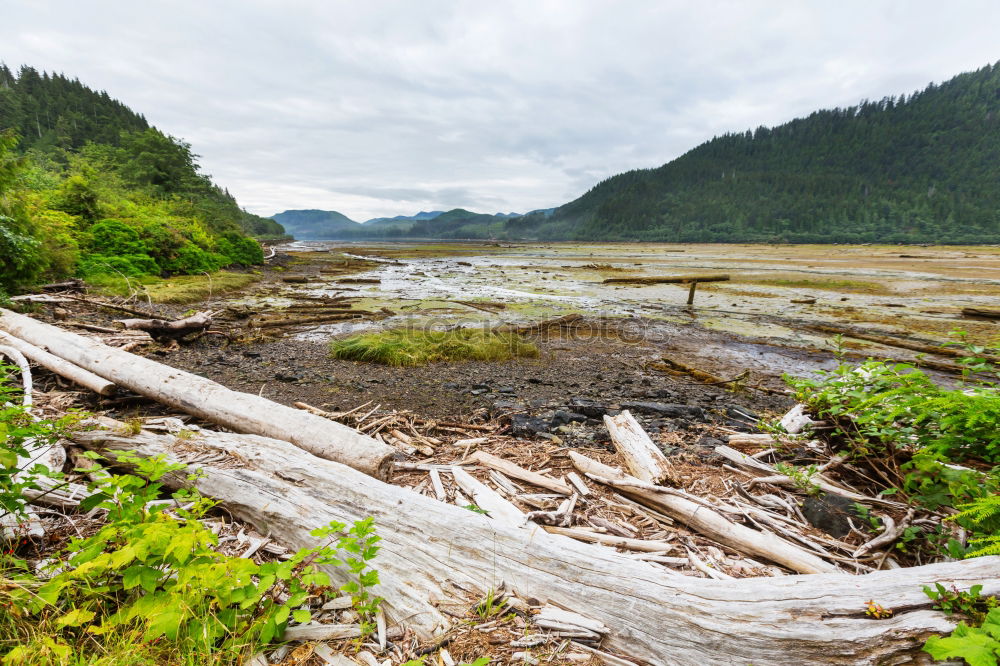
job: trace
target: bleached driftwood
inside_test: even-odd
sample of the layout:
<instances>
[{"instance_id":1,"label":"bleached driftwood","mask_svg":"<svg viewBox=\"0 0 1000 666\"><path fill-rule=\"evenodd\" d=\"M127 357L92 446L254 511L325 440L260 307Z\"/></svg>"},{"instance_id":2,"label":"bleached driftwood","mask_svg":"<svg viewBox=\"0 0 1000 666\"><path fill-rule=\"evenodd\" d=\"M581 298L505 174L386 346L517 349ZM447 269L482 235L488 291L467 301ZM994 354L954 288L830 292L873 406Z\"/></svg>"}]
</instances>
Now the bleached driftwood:
<instances>
[{"instance_id":1,"label":"bleached driftwood","mask_svg":"<svg viewBox=\"0 0 1000 666\"><path fill-rule=\"evenodd\" d=\"M371 515L382 539L376 564L382 581L372 592L386 599L385 609L390 623L403 622L423 638L441 630L449 620L438 607L464 591L466 601L482 595L502 580L522 597L531 596L583 614L609 628L603 644L653 664L707 665L724 664L852 664L899 663L918 652L928 633L950 631L955 623L930 605L920 586L941 582L963 589L982 583L982 595L1000 594L1000 558L990 557L857 576L839 574L717 581L676 576L655 565L554 535L521 528L383 483L335 462L317 458L285 442L249 435L202 432L195 440L143 433L136 437L80 431L75 437L92 448L103 438L111 448L133 450L143 457L164 454L170 461L183 462L211 456L211 462L192 462L188 470L202 473L193 483L205 493L222 501L226 509L291 548L317 546L309 532L334 520L348 523ZM895 616L878 622L864 616L865 601L872 600L898 610ZM346 573L332 569L332 579L343 583ZM170 477L167 482L183 482L183 477Z\"/></svg>"},{"instance_id":2,"label":"bleached driftwood","mask_svg":"<svg viewBox=\"0 0 1000 666\"><path fill-rule=\"evenodd\" d=\"M545 475L525 469L513 463L483 451L476 451L465 462L478 464L500 472L510 477L565 495L571 494L572 490L569 486L561 481Z\"/></svg>"},{"instance_id":3,"label":"bleached driftwood","mask_svg":"<svg viewBox=\"0 0 1000 666\"><path fill-rule=\"evenodd\" d=\"M394 449L346 426L251 394L234 391L208 379L188 373L72 333L0 307L0 329L130 390L191 414L237 431L253 433L288 441L318 456L337 461L379 478L386 478Z\"/></svg>"},{"instance_id":4,"label":"bleached driftwood","mask_svg":"<svg viewBox=\"0 0 1000 666\"><path fill-rule=\"evenodd\" d=\"M666 489L624 475L620 470L600 463L570 450L569 454L574 466L594 480L610 486L643 504L666 514L698 532L742 553L766 558L800 573L827 573L840 570L816 555L771 533L761 532L733 522L708 506L671 493Z\"/></svg>"},{"instance_id":5,"label":"bleached driftwood","mask_svg":"<svg viewBox=\"0 0 1000 666\"><path fill-rule=\"evenodd\" d=\"M524 527L527 521L526 517L516 506L476 479L460 467L454 466L451 471L456 482L461 489L471 497L476 507L485 512L495 520L516 527Z\"/></svg>"},{"instance_id":6,"label":"bleached driftwood","mask_svg":"<svg viewBox=\"0 0 1000 666\"><path fill-rule=\"evenodd\" d=\"M137 330L146 331L154 340L161 341L182 338L190 334L206 330L211 326L213 320L210 312L202 311L187 317L175 320L168 320L153 318L137 318L117 320L117 323L127 330Z\"/></svg>"},{"instance_id":7,"label":"bleached driftwood","mask_svg":"<svg viewBox=\"0 0 1000 666\"><path fill-rule=\"evenodd\" d=\"M627 409L615 416L604 415L604 421L616 449L622 457L628 471L639 480L651 483L657 483L671 476L671 466L665 455L655 445L640 425Z\"/></svg>"},{"instance_id":8,"label":"bleached driftwood","mask_svg":"<svg viewBox=\"0 0 1000 666\"><path fill-rule=\"evenodd\" d=\"M103 396L109 396L114 394L116 388L114 383L102 378L21 339L0 331L0 343L11 347L21 352L24 356L54 373Z\"/></svg>"},{"instance_id":9,"label":"bleached driftwood","mask_svg":"<svg viewBox=\"0 0 1000 666\"><path fill-rule=\"evenodd\" d=\"M788 476L783 474L772 466L727 446L717 446L713 451L744 468L754 473L764 481L778 485L795 486L795 480ZM882 498L863 495L837 485L818 472L809 476L809 481L825 492L837 495L857 502L872 503L898 508L906 507L902 503Z\"/></svg>"}]
</instances>

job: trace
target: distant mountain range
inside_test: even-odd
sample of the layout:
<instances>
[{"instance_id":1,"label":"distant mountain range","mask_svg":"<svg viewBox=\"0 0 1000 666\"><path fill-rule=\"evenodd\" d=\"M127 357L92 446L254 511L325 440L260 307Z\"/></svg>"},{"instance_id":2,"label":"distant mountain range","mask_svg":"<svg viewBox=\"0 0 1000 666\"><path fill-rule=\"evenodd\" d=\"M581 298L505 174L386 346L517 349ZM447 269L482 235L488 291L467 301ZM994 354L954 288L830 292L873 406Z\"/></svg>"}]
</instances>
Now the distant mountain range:
<instances>
[{"instance_id":1,"label":"distant mountain range","mask_svg":"<svg viewBox=\"0 0 1000 666\"><path fill-rule=\"evenodd\" d=\"M504 232L504 222L521 216L517 213L482 214L458 208L448 211L421 212L411 216L397 216L389 218L373 218L361 224L336 211L310 210L288 210L270 217L280 223L287 232L299 240L340 240L398 238L440 238L487 239Z\"/></svg>"}]
</instances>

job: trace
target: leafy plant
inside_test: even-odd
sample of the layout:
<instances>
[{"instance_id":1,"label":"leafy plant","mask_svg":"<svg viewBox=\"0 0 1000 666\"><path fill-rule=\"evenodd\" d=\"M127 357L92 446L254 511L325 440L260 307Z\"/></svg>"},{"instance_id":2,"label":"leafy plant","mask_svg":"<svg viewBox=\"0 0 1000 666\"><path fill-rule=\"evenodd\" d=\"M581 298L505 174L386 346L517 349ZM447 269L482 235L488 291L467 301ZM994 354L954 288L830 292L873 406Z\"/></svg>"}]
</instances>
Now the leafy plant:
<instances>
[{"instance_id":1,"label":"leafy plant","mask_svg":"<svg viewBox=\"0 0 1000 666\"><path fill-rule=\"evenodd\" d=\"M1000 609L994 608L986 616L981 626L970 626L961 620L951 635L944 637L934 635L929 638L922 649L936 660L959 658L963 659L971 666L996 666L1000 661Z\"/></svg>"},{"instance_id":2,"label":"leafy plant","mask_svg":"<svg viewBox=\"0 0 1000 666\"><path fill-rule=\"evenodd\" d=\"M968 591L962 591L953 586L950 590L940 583L935 583L934 589L924 585L923 591L929 598L936 602L933 608L941 611L948 615L958 613L967 616L977 625L985 621L986 614L991 610L1000 606L1000 601L995 597L981 597L982 584L972 586Z\"/></svg>"},{"instance_id":3,"label":"leafy plant","mask_svg":"<svg viewBox=\"0 0 1000 666\"><path fill-rule=\"evenodd\" d=\"M941 387L913 364L869 360L855 367L843 362L835 370L820 373L818 378L786 378L800 400L806 403L812 412L833 421L837 427L830 437L835 446L857 459L866 460L886 484L877 492L894 495L929 510L955 506L961 510L949 518L969 532L971 548L967 550L944 530L910 527L897 546L905 551L915 543L954 556L970 556L1000 553L1000 424L1000 386L996 381L996 350L966 343L963 334L957 331L955 344L966 352L957 359L965 370L957 388ZM983 471L983 465L968 461L998 463L991 471Z\"/></svg>"},{"instance_id":4,"label":"leafy plant","mask_svg":"<svg viewBox=\"0 0 1000 666\"><path fill-rule=\"evenodd\" d=\"M812 479L818 472L817 466L813 464L804 469L788 464L780 462L774 465L775 469L781 473L791 478L797 488L810 495L815 496L821 495L823 491Z\"/></svg>"},{"instance_id":5,"label":"leafy plant","mask_svg":"<svg viewBox=\"0 0 1000 666\"><path fill-rule=\"evenodd\" d=\"M57 478L60 470L51 470L40 464L25 464L23 460L30 460L29 447L37 448L57 441L74 418L72 415L57 421L35 419L21 403L22 392L19 387L12 387L2 379L3 375L8 374L17 368L0 363L0 517L9 514L24 516L24 492L29 489L40 490L39 479L43 477Z\"/></svg>"},{"instance_id":6,"label":"leafy plant","mask_svg":"<svg viewBox=\"0 0 1000 666\"><path fill-rule=\"evenodd\" d=\"M226 556L214 550L218 538L199 521L215 503L186 488L172 493L173 504L154 502L161 494L163 477L181 473L184 465L170 464L159 458L145 459L130 453L116 453L118 463L133 466L141 476L100 471L94 494L82 501L81 510L104 509L107 522L93 535L73 539L61 560L54 562L51 579L40 583L24 572L18 585L0 585L12 601L15 639L0 640L0 644L19 643L5 656L5 663L17 663L45 648L57 655L66 646L77 652L124 640L157 652L150 662L239 662L280 636L290 621L308 622L312 613L302 606L310 599L324 596L331 588L330 577L319 566L346 566L353 579L340 588L351 595L365 632L370 632L380 599L369 592L379 575L370 565L378 550L372 519L360 520L349 529L337 522L311 533L328 541L322 546L300 551L287 561L258 564L249 559ZM46 628L31 639L25 641L25 626Z\"/></svg>"}]
</instances>

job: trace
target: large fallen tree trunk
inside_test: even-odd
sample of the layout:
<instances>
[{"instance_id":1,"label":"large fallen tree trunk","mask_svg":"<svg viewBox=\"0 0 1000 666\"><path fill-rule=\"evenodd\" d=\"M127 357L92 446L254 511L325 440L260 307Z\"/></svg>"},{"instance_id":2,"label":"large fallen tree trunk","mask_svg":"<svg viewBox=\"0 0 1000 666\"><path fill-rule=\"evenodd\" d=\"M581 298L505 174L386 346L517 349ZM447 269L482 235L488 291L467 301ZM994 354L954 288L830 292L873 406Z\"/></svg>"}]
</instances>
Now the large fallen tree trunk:
<instances>
[{"instance_id":1,"label":"large fallen tree trunk","mask_svg":"<svg viewBox=\"0 0 1000 666\"><path fill-rule=\"evenodd\" d=\"M424 638L442 629L448 620L441 609L462 590L472 599L504 582L522 598L533 597L573 609L608 626L607 646L654 664L854 664L901 663L916 653L930 633L950 631L954 623L931 606L920 586L940 582L963 589L982 583L984 595L1000 593L1000 557L984 558L858 576L826 574L721 581L677 576L649 563L629 559L606 547L584 544L534 528L520 527L392 486L331 461L322 460L284 442L253 436L203 432L195 439L143 433L134 437L90 431L73 436L86 446L133 450L143 457L165 454L169 460L190 463L188 471L201 470L194 483L201 491L222 501L227 510L292 548L318 545L308 532L333 520L349 523L372 515L383 542L375 564L382 580L375 592L386 599L386 613L393 623L404 623ZM896 610L893 617L877 621L864 615L869 599Z\"/></svg>"},{"instance_id":2,"label":"large fallen tree trunk","mask_svg":"<svg viewBox=\"0 0 1000 666\"><path fill-rule=\"evenodd\" d=\"M386 478L395 449L341 424L250 394L234 391L208 379L188 373L72 333L0 307L0 330L23 340L132 391L231 429L275 438L290 442L318 456L342 463L378 478Z\"/></svg>"}]
</instances>

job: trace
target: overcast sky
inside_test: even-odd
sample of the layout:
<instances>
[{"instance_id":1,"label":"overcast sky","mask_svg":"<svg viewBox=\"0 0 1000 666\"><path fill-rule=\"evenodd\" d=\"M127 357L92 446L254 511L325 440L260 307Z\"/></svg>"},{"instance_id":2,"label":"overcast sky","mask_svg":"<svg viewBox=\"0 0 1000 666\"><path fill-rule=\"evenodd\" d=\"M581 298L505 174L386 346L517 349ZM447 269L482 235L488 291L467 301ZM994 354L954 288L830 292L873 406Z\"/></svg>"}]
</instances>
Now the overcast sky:
<instances>
[{"instance_id":1,"label":"overcast sky","mask_svg":"<svg viewBox=\"0 0 1000 666\"><path fill-rule=\"evenodd\" d=\"M65 73L126 103L162 130L191 142L203 168L252 212L268 215L290 208L336 209L355 219L464 207L483 212L524 211L566 203L606 177L628 169L659 166L718 133L780 123L811 111L914 90L1000 59L1000 1L750 0L682 2L625 0L436 1L146 0L129 2L0 0L0 59L15 69L22 64Z\"/></svg>"}]
</instances>

